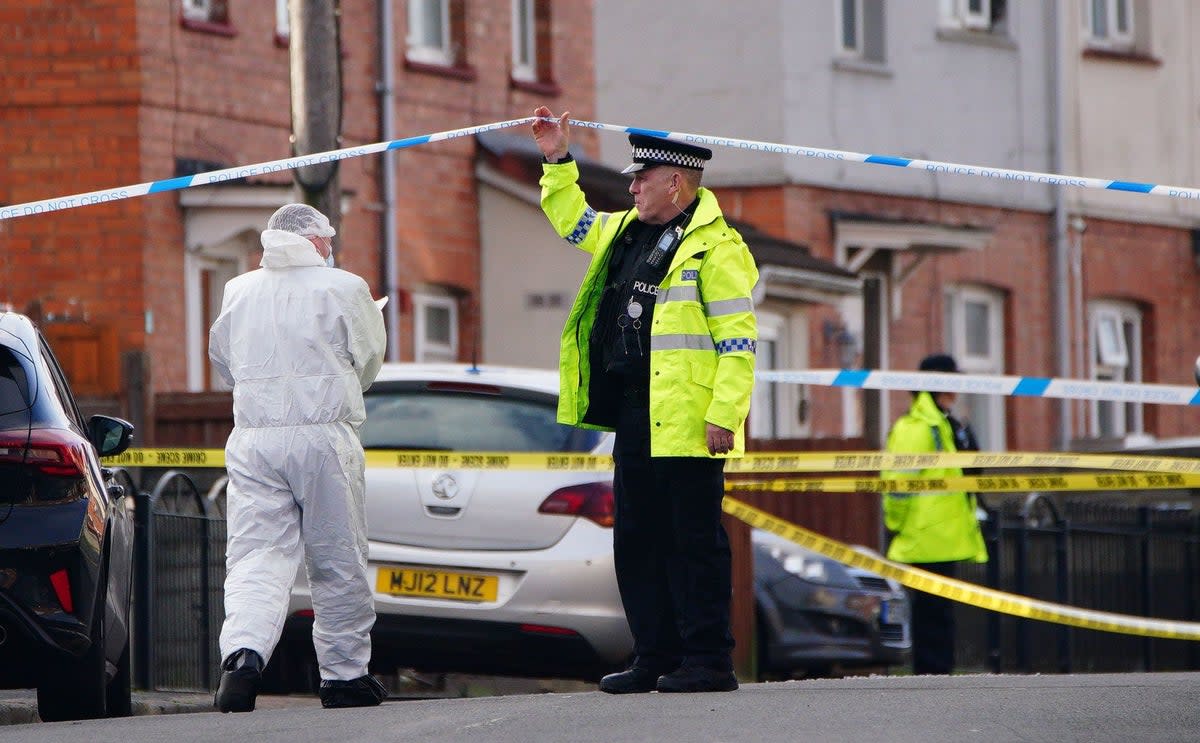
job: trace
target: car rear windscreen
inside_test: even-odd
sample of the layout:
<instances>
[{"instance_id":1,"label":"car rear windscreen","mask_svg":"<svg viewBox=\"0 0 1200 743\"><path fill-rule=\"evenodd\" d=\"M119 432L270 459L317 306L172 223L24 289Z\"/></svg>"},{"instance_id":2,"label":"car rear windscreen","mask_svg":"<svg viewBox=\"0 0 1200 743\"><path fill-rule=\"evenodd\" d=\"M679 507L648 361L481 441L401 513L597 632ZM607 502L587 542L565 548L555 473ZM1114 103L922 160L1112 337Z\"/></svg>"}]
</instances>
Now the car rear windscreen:
<instances>
[{"instance_id":1,"label":"car rear windscreen","mask_svg":"<svg viewBox=\"0 0 1200 743\"><path fill-rule=\"evenodd\" d=\"M0 347L0 429L15 429L24 428L29 425L29 411L32 398L30 393L26 371L12 351L5 347Z\"/></svg>"},{"instance_id":2,"label":"car rear windscreen","mask_svg":"<svg viewBox=\"0 0 1200 743\"><path fill-rule=\"evenodd\" d=\"M599 434L559 424L556 420L556 407L553 399L538 400L502 396L422 391L413 390L367 394L365 398L367 418L360 432L363 446L368 449L393 449L459 451L589 452L599 440Z\"/></svg>"}]
</instances>

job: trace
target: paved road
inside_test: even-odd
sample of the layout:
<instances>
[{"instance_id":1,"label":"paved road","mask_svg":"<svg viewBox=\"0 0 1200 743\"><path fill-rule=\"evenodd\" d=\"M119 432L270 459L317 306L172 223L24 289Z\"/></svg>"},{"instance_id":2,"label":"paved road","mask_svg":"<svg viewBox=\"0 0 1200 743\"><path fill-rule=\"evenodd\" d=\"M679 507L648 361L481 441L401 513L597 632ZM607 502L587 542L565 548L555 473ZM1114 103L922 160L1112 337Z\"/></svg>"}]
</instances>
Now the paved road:
<instances>
[{"instance_id":1,"label":"paved road","mask_svg":"<svg viewBox=\"0 0 1200 743\"><path fill-rule=\"evenodd\" d=\"M872 677L746 685L730 694L610 696L594 691L476 698L390 701L374 709L322 710L315 700L289 700L287 704L236 715L205 712L71 723L34 723L0 728L0 738L7 743L74 741L129 743L251 740L284 743L414 741L481 743L672 741L734 743L768 741L907 743L996 743L1040 741L1087 741L1091 743L1186 743L1200 740L1200 673L1045 676Z\"/></svg>"}]
</instances>

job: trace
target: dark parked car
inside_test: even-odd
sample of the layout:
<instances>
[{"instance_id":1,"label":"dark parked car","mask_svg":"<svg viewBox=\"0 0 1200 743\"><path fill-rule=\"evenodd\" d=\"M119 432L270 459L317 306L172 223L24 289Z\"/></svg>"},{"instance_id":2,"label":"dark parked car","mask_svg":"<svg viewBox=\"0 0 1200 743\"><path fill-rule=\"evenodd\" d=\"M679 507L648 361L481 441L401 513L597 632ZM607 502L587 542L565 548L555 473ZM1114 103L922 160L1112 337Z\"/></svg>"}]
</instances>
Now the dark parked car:
<instances>
[{"instance_id":1,"label":"dark parked car","mask_svg":"<svg viewBox=\"0 0 1200 743\"><path fill-rule=\"evenodd\" d=\"M911 654L910 604L904 588L898 583L871 572L847 566L764 530L753 530L754 585L758 635L759 669L764 677L822 676L858 667L880 668L907 663Z\"/></svg>"},{"instance_id":2,"label":"dark parked car","mask_svg":"<svg viewBox=\"0 0 1200 743\"><path fill-rule=\"evenodd\" d=\"M119 454L129 446L133 429L128 422L102 415L83 420L63 373L44 338L28 318L12 312L0 314L0 688L37 688L39 716L46 721L130 715L131 711L129 644L129 620L133 534L132 497L100 463L99 457Z\"/></svg>"}]
</instances>

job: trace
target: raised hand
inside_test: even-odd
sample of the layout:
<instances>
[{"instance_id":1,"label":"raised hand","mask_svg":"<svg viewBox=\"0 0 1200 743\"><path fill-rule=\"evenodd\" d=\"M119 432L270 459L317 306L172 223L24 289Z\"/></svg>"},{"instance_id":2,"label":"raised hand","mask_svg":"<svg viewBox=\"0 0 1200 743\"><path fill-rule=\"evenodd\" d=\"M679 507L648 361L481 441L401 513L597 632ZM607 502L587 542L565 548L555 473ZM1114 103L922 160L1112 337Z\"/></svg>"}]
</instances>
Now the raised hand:
<instances>
[{"instance_id":1,"label":"raised hand","mask_svg":"<svg viewBox=\"0 0 1200 743\"><path fill-rule=\"evenodd\" d=\"M568 152L569 138L569 112L565 112L560 116L554 115L547 106L541 106L535 109L533 116L538 117L532 123L532 132L536 143L547 160L554 162L566 156ZM548 121L544 119L557 119L557 121Z\"/></svg>"}]
</instances>

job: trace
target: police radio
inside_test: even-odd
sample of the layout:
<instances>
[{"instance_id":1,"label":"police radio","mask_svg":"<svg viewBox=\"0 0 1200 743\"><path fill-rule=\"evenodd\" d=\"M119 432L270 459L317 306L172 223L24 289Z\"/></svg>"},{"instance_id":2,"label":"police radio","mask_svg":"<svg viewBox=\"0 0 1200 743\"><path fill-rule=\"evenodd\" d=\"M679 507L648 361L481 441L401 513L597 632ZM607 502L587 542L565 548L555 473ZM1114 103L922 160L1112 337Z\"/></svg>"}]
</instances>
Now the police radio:
<instances>
[{"instance_id":1,"label":"police radio","mask_svg":"<svg viewBox=\"0 0 1200 743\"><path fill-rule=\"evenodd\" d=\"M664 231L658 240L655 246L646 258L646 262L649 266L657 268L668 255L672 254L682 240L683 230L682 226L675 226Z\"/></svg>"}]
</instances>

